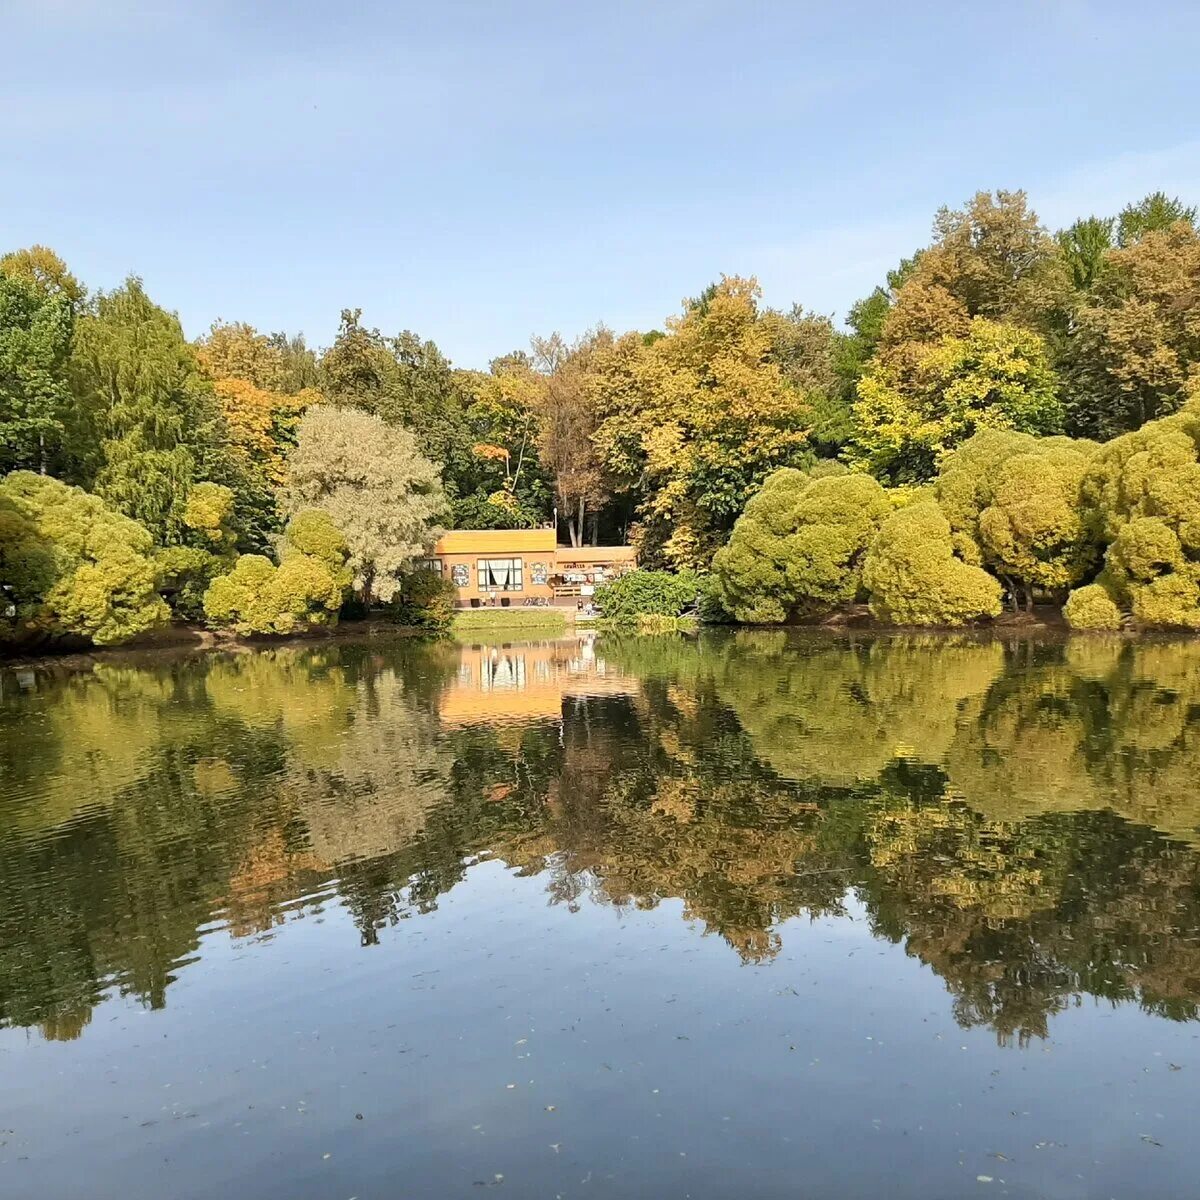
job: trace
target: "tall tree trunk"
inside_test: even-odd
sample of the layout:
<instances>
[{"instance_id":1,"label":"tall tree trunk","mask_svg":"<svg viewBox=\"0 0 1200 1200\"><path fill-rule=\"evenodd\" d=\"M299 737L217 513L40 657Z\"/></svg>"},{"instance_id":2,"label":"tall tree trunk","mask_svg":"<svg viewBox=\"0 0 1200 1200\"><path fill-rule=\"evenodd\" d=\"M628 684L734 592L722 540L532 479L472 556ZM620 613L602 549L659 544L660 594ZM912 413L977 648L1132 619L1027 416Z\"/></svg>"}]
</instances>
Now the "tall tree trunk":
<instances>
[{"instance_id":1,"label":"tall tree trunk","mask_svg":"<svg viewBox=\"0 0 1200 1200\"><path fill-rule=\"evenodd\" d=\"M594 546L598 545L599 510L595 510L589 517L590 531L590 544Z\"/></svg>"},{"instance_id":2,"label":"tall tree trunk","mask_svg":"<svg viewBox=\"0 0 1200 1200\"><path fill-rule=\"evenodd\" d=\"M586 504L582 496L578 502L577 517L568 521L572 547L579 548L583 543Z\"/></svg>"}]
</instances>

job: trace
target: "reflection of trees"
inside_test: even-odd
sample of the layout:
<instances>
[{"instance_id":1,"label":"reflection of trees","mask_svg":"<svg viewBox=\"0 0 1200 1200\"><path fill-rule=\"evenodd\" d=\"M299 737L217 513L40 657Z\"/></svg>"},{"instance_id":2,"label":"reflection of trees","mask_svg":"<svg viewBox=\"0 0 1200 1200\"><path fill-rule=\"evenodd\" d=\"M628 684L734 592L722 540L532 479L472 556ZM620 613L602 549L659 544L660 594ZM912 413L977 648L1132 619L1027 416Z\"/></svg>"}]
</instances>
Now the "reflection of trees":
<instances>
[{"instance_id":1,"label":"reflection of trees","mask_svg":"<svg viewBox=\"0 0 1200 1200\"><path fill-rule=\"evenodd\" d=\"M560 716L504 725L438 723L439 699L459 665L453 645L331 643L135 668L119 664L64 679L32 695L0 698L0 1021L41 1026L48 1037L78 1036L100 994L113 987L156 1006L216 915L238 934L269 928L297 898L339 892L367 944L392 922L432 909L478 856L497 855L519 872L540 875L553 902L645 907L678 898L688 919L721 937L748 963L771 959L789 917L839 912L850 888L862 899L878 934L901 943L944 978L960 1020L1018 1040L1044 1033L1050 1015L1088 994L1182 1019L1198 1014L1200 954L1189 932L1200 924L1200 645L1093 639L1041 643L919 637L797 637L775 632L685 639L604 639L599 652L639 683L635 694L589 695L582 685L564 699Z\"/></svg>"},{"instance_id":2,"label":"reflection of trees","mask_svg":"<svg viewBox=\"0 0 1200 1200\"><path fill-rule=\"evenodd\" d=\"M3 755L0 759L0 1021L42 1025L49 1036L79 1032L99 995L111 986L160 1007L174 973L196 950L199 931L219 912L239 933L270 925L280 902L306 890L344 857L371 855L409 842L428 803L444 797L449 762L430 753L433 735L430 712L404 696L438 686L448 664L444 648L410 645L385 658L358 648L271 651L146 668L107 667L52 683L32 698L0 697ZM328 814L344 804L342 824Z\"/></svg>"},{"instance_id":3,"label":"reflection of trees","mask_svg":"<svg viewBox=\"0 0 1200 1200\"><path fill-rule=\"evenodd\" d=\"M874 778L896 757L931 763L940 763L971 703L982 697L1002 669L1004 654L1000 643L928 635L874 640L811 640L789 643L785 634L755 632L716 642L712 655L722 700L730 706L753 739L757 753L783 776L845 786Z\"/></svg>"}]
</instances>

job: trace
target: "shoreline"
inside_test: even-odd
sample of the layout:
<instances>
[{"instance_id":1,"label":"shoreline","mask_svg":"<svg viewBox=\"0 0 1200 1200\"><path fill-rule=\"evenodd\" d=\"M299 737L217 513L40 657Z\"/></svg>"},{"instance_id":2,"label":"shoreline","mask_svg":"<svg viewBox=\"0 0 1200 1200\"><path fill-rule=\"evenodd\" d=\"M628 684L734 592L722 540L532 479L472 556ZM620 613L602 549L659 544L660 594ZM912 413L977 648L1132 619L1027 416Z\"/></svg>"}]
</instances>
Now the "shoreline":
<instances>
[{"instance_id":1,"label":"shoreline","mask_svg":"<svg viewBox=\"0 0 1200 1200\"><path fill-rule=\"evenodd\" d=\"M439 636L425 629L371 618L343 621L335 626L310 628L294 634L245 636L214 631L195 623L175 623L116 647L74 647L0 657L0 670L54 669L81 670L115 660L134 661L185 660L193 656L215 652L246 653L282 645L317 645L331 641L426 638ZM716 624L678 630L678 636L694 638L707 631L837 635L854 634L874 637L923 635L1010 639L1030 637L1057 640L1064 637L1113 638L1125 641L1162 641L1197 637L1197 631L1186 629L1126 629L1114 631L1072 630L1054 606L1040 606L1031 613L1005 613L989 623L961 626L921 626L884 624L871 617L864 604L806 621L782 625ZM494 626L471 623L465 630L450 629L445 636L467 641L494 634L512 642L546 635L563 636L584 629L619 635L664 636L661 632L640 633L635 626L610 627L588 620L576 622L569 613L563 622L538 622L531 617L518 621L497 621Z\"/></svg>"}]
</instances>

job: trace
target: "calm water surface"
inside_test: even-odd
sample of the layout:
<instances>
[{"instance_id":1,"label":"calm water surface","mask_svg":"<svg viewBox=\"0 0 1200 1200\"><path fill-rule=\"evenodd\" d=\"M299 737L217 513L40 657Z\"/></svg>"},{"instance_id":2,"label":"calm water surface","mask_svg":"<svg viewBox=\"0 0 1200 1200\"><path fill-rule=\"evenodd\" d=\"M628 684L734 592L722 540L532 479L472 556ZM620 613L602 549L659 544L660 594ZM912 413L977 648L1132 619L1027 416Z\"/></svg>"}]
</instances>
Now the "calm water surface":
<instances>
[{"instance_id":1,"label":"calm water surface","mask_svg":"<svg viewBox=\"0 0 1200 1200\"><path fill-rule=\"evenodd\" d=\"M669 1197L1195 1197L1200 1081L1200 644L747 634L660 639L592 638L482 646L380 640L173 659L110 658L87 672L12 670L0 675L0 1190L5 1198L141 1197L372 1200L412 1197Z\"/></svg>"}]
</instances>

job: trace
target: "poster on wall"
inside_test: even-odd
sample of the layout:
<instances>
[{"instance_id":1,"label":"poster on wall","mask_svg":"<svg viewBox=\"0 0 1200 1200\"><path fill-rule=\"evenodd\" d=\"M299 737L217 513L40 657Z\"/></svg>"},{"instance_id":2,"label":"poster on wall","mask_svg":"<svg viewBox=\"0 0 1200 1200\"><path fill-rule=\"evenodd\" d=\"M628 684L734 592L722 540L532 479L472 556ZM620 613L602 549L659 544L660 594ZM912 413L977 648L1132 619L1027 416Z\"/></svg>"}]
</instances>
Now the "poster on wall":
<instances>
[{"instance_id":1,"label":"poster on wall","mask_svg":"<svg viewBox=\"0 0 1200 1200\"><path fill-rule=\"evenodd\" d=\"M548 582L548 565L544 563L533 563L530 568L531 576L531 580L534 585L546 585Z\"/></svg>"},{"instance_id":2,"label":"poster on wall","mask_svg":"<svg viewBox=\"0 0 1200 1200\"><path fill-rule=\"evenodd\" d=\"M452 568L452 576L453 584L459 588L465 588L469 586L469 566L466 564L454 564Z\"/></svg>"}]
</instances>

